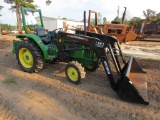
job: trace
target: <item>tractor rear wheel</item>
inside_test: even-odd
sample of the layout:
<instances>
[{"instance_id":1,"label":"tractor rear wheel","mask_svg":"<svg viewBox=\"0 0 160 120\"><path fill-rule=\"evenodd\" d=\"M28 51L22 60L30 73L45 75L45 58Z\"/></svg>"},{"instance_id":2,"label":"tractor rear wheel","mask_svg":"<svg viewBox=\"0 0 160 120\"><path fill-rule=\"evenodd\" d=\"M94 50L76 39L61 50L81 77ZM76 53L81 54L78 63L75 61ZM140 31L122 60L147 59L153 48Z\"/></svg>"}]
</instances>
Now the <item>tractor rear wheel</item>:
<instances>
[{"instance_id":1,"label":"tractor rear wheel","mask_svg":"<svg viewBox=\"0 0 160 120\"><path fill-rule=\"evenodd\" d=\"M43 59L41 54L41 50L39 48L33 41L25 40L26 41L21 41L18 45L16 51L16 58L18 62L18 63L23 70L23 71L31 73L35 72L39 72L39 69L40 71L43 67Z\"/></svg>"},{"instance_id":2,"label":"tractor rear wheel","mask_svg":"<svg viewBox=\"0 0 160 120\"><path fill-rule=\"evenodd\" d=\"M85 78L85 74L86 74L83 67L82 68L81 64L76 61L72 61L70 62L66 65L65 72L67 77L69 81L70 82L74 84L78 84L81 83L81 79Z\"/></svg>"}]
</instances>

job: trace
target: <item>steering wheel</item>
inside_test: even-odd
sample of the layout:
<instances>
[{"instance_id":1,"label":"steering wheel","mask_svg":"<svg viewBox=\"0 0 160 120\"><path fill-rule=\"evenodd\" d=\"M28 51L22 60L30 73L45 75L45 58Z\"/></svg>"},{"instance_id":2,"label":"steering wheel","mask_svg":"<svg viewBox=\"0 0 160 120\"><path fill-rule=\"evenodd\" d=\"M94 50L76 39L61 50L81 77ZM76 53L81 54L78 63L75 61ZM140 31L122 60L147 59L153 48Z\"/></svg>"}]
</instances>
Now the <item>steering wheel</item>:
<instances>
[{"instance_id":1,"label":"steering wheel","mask_svg":"<svg viewBox=\"0 0 160 120\"><path fill-rule=\"evenodd\" d=\"M63 28L56 28L58 29L54 29L56 30L63 31Z\"/></svg>"},{"instance_id":2,"label":"steering wheel","mask_svg":"<svg viewBox=\"0 0 160 120\"><path fill-rule=\"evenodd\" d=\"M48 34L51 35L52 38L57 38L58 37L57 34L58 36L58 31L63 31L63 28L58 28L52 31L49 31Z\"/></svg>"}]
</instances>

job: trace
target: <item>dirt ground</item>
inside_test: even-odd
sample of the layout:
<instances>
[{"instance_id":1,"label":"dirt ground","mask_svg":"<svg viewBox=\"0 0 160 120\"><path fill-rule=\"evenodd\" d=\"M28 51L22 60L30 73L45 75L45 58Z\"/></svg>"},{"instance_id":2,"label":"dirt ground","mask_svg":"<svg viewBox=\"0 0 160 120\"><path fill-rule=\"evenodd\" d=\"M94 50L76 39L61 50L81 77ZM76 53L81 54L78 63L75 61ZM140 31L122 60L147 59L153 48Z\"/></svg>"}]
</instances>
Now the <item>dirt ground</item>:
<instances>
[{"instance_id":1,"label":"dirt ground","mask_svg":"<svg viewBox=\"0 0 160 120\"><path fill-rule=\"evenodd\" d=\"M144 105L126 102L122 101L118 96L116 92L112 89L110 85L106 75L102 67L100 67L95 73L87 72L86 78L85 78L80 85L74 85L68 82L64 72L65 63L53 64L45 64L44 69L40 73L36 73L30 74L22 71L17 63L15 56L12 52L12 40L16 38L13 36L2 36L2 39L0 39L0 120L159 120L160 118L160 60L156 59L152 59L151 55L149 59L136 57L137 62L140 64L143 70L147 72L149 100L150 104L148 106ZM134 41L129 43L127 47L135 46L139 46L148 47L148 45L152 45L152 47L160 46L160 42L142 41ZM159 49L151 52L155 52L160 55ZM7 80L13 80L13 83L9 82L10 83L4 82Z\"/></svg>"}]
</instances>

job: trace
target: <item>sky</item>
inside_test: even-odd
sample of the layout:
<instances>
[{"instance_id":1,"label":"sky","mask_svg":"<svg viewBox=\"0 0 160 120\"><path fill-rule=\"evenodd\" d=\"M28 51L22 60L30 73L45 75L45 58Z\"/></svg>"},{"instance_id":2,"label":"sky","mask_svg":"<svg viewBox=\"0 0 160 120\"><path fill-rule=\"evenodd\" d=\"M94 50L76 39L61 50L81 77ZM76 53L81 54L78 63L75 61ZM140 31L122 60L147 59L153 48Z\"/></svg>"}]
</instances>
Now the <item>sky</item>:
<instances>
[{"instance_id":1,"label":"sky","mask_svg":"<svg viewBox=\"0 0 160 120\"><path fill-rule=\"evenodd\" d=\"M52 2L48 7L45 3L45 0L33 0L35 1L34 3L39 6L39 9L41 9L43 16L55 18L64 18L77 20L83 20L83 12L86 11L87 13L87 18L88 16L88 11L90 10L94 10L101 13L103 19L103 17L107 17L107 21L112 21L117 15L117 11L119 5L120 10L119 11L119 17L121 17L123 13L124 9L124 7L127 7L127 13L126 18L129 19L133 17L137 17L144 18L143 13L144 10L150 9L156 11L156 13L159 13L160 11L160 4L157 4L159 0L52 0ZM0 16L0 21L1 23L5 23L13 25L16 25L16 14L8 9L9 9L11 5L9 4L4 3L4 0L0 0L0 5L4 6L4 7L0 12L3 16Z\"/></svg>"}]
</instances>

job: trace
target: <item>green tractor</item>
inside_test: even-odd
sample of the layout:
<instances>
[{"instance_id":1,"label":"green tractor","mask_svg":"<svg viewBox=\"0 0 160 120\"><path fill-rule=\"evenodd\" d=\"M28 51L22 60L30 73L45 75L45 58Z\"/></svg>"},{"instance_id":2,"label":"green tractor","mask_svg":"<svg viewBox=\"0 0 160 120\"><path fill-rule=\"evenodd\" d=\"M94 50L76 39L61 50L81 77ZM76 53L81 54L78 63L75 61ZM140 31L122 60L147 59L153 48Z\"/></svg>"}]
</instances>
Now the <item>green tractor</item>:
<instances>
[{"instance_id":1,"label":"green tractor","mask_svg":"<svg viewBox=\"0 0 160 120\"><path fill-rule=\"evenodd\" d=\"M86 70L93 72L98 68L101 62L107 75L112 88L116 91L120 98L126 101L140 103L148 105L149 104L148 100L147 83L145 73L138 64L132 56L129 61L125 63L125 60L121 50L120 45L117 39L110 36L97 34L96 33L86 32L86 26L84 23L85 31L76 31L76 34L73 34L65 32L61 29L57 29L46 33L43 23L41 11L40 9L33 9L29 8L21 7L21 10L23 22L23 26L26 34L22 34L15 36L21 40L13 40L13 50L12 52L16 54L16 58L19 64L23 71L32 73L40 71L43 67L44 62L63 62L67 63L65 70L66 75L68 79L71 83L77 84L81 83L81 79L85 78ZM32 12L38 12L40 17L40 23L38 24L26 25L25 13L29 11ZM109 61L109 57L111 58L114 65L116 69L118 76L118 80L115 80L113 74ZM120 56L125 66L122 68L118 56ZM84 13L84 17L86 16Z\"/></svg>"},{"instance_id":2,"label":"green tractor","mask_svg":"<svg viewBox=\"0 0 160 120\"><path fill-rule=\"evenodd\" d=\"M75 44L73 46L73 40L68 39L66 45L65 43L66 50L68 47L68 53L70 57L69 59L65 58L65 56L59 55L58 48L58 43L61 39L58 39L58 35L57 31L63 31L63 29L62 28L51 31L46 34L42 18L42 14L40 9L33 9L29 8L21 7L22 18L23 22L23 30L24 28L26 34L22 34L15 36L21 40L14 40L13 43L13 50L12 52L16 54L16 58L20 66L25 72L29 72L31 73L40 71L43 67L44 62L53 62L64 61L69 62L69 63L66 68L66 73L69 78L71 82L76 84L80 83L80 79L85 77L85 73L84 68L89 71L95 71L98 67L98 60L95 53L91 50L84 48L85 46L80 44L76 44L77 50L72 49L72 48ZM40 23L38 24L26 24L26 18L25 13L27 12L35 12L39 13Z\"/></svg>"}]
</instances>

